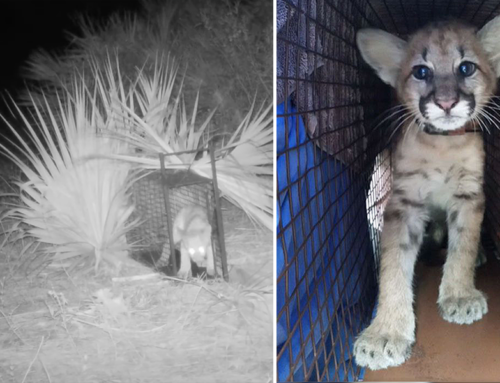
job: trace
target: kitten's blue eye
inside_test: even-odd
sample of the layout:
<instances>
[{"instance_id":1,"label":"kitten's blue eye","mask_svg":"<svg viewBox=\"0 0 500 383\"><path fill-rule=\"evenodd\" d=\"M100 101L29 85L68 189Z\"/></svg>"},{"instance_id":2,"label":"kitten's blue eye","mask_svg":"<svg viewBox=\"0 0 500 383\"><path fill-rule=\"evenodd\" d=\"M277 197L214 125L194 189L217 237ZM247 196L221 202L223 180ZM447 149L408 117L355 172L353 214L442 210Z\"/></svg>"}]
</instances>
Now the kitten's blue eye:
<instances>
[{"instance_id":1,"label":"kitten's blue eye","mask_svg":"<svg viewBox=\"0 0 500 383\"><path fill-rule=\"evenodd\" d=\"M477 68L476 64L466 61L461 63L458 69L459 70L459 74L464 77L468 77L472 76L475 72Z\"/></svg>"},{"instance_id":2,"label":"kitten's blue eye","mask_svg":"<svg viewBox=\"0 0 500 383\"><path fill-rule=\"evenodd\" d=\"M422 65L418 65L418 66L413 67L412 73L415 78L419 80L425 80L429 79L432 75L432 72L430 68L426 66Z\"/></svg>"}]
</instances>

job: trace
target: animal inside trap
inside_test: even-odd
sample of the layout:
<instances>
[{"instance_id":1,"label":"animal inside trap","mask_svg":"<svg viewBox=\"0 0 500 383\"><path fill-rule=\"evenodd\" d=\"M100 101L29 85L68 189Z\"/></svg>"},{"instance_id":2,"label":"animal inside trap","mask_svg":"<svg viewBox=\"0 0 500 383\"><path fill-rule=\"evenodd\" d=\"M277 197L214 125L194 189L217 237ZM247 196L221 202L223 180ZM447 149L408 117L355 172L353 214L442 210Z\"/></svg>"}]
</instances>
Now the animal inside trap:
<instances>
[{"instance_id":1,"label":"animal inside trap","mask_svg":"<svg viewBox=\"0 0 500 383\"><path fill-rule=\"evenodd\" d=\"M201 176L190 170L179 170L165 169L164 162L167 155L160 154L160 169L143 175L132 187L132 198L136 208L133 219L139 218L141 224L131 231L127 236L128 243L133 245L132 257L137 260L148 264L170 276L176 276L181 268L181 241L174 241L174 221L183 208L190 207L201 208L206 214L206 218L211 228L211 249L206 253L213 253L214 261L214 268L213 277L222 277L228 281L228 272L221 207L219 199L220 193L217 185L215 161L211 151L212 171L212 179ZM193 277L205 275L207 269L207 264L201 265L191 260L191 272Z\"/></svg>"}]
</instances>

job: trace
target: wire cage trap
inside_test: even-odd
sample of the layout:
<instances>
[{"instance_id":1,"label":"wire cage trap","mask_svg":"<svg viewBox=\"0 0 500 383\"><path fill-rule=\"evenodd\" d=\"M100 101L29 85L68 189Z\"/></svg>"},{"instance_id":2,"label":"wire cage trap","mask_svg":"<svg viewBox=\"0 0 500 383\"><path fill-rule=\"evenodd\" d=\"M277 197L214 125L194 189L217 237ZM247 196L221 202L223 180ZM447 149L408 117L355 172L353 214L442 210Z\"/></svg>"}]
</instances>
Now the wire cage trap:
<instances>
[{"instance_id":1,"label":"wire cage trap","mask_svg":"<svg viewBox=\"0 0 500 383\"><path fill-rule=\"evenodd\" d=\"M132 257L139 261L144 262L169 275L175 276L180 265L180 253L171 239L173 231L173 221L179 211L186 206L195 205L205 208L212 227L212 247L215 260L215 276L222 276L227 282L228 278L227 259L220 201L220 194L217 183L217 177L215 161L211 147L194 151L169 154L176 155L197 152L197 156L203 151L209 151L211 160L212 178L206 178L199 175L190 170L179 170L165 169L165 158L169 155L165 154L159 154L160 170L144 173L132 187L132 200L135 206L135 211L131 219L139 219L140 224L126 235L128 243L133 245ZM203 269L192 263L193 275L201 275Z\"/></svg>"},{"instance_id":2,"label":"wire cage trap","mask_svg":"<svg viewBox=\"0 0 500 383\"><path fill-rule=\"evenodd\" d=\"M382 82L361 58L355 43L356 32L361 28L374 27L405 37L428 22L451 16L481 27L500 12L500 1L432 0L359 0L343 1L321 0L277 0L277 232L277 381L354 381L363 379L364 370L355 364L352 348L355 337L371 321L377 295L377 271L382 214L391 189L391 118L383 120L379 117L393 105L394 99L391 89ZM498 146L499 140L496 129L490 129L491 134L485 134L486 161L485 188L488 203L483 227L497 247L500 243L500 207L497 194L500 179Z\"/></svg>"}]
</instances>

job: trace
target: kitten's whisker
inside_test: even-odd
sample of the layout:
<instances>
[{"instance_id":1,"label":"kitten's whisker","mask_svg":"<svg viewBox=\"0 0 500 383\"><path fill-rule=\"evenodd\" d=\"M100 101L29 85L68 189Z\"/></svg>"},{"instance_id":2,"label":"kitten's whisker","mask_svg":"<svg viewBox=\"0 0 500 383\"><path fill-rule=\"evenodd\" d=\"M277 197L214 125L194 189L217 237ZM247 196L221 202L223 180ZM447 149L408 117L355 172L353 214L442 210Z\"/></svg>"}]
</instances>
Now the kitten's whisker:
<instances>
[{"instance_id":1,"label":"kitten's whisker","mask_svg":"<svg viewBox=\"0 0 500 383\"><path fill-rule=\"evenodd\" d=\"M495 115L495 114L490 111L486 109L482 109L481 112L484 113L490 117L497 122L500 123L500 116Z\"/></svg>"},{"instance_id":2,"label":"kitten's whisker","mask_svg":"<svg viewBox=\"0 0 500 383\"><path fill-rule=\"evenodd\" d=\"M486 122L481 119L482 118L477 118L477 120L484 129L490 134L490 131L487 126ZM487 118L487 116L484 116L481 112L481 110L478 111L478 116Z\"/></svg>"},{"instance_id":3,"label":"kitten's whisker","mask_svg":"<svg viewBox=\"0 0 500 383\"><path fill-rule=\"evenodd\" d=\"M403 115L399 116L392 121L390 122L388 131L391 132L395 131L394 130L394 126L398 124L401 119L404 119L407 114L406 115L406 110L405 113ZM389 143L391 138L392 138L392 133L388 141Z\"/></svg>"},{"instance_id":4,"label":"kitten's whisker","mask_svg":"<svg viewBox=\"0 0 500 383\"><path fill-rule=\"evenodd\" d=\"M500 109L500 105L497 103L490 100L491 101L486 102L482 107L487 106L491 108L498 109L496 110Z\"/></svg>"},{"instance_id":5,"label":"kitten's whisker","mask_svg":"<svg viewBox=\"0 0 500 383\"><path fill-rule=\"evenodd\" d=\"M375 126L371 129L373 130L377 129L379 127L386 121L392 117L398 114L399 113L403 113L405 112L405 108L403 107L404 108L400 108L386 117ZM384 113L385 115L385 112Z\"/></svg>"},{"instance_id":6,"label":"kitten's whisker","mask_svg":"<svg viewBox=\"0 0 500 383\"><path fill-rule=\"evenodd\" d=\"M399 117L391 123L390 128L391 126L392 131L390 136L389 137L388 142L391 142L392 138L394 135L398 130L401 125L407 118L408 114L406 112L405 114Z\"/></svg>"},{"instance_id":7,"label":"kitten's whisker","mask_svg":"<svg viewBox=\"0 0 500 383\"><path fill-rule=\"evenodd\" d=\"M407 135L408 135L410 130L415 129L416 129L415 132L416 135L418 131L420 127L420 126L416 124L417 118L417 116L415 116L412 114L408 117L414 117L414 118L408 126L405 133L403 139L403 143L406 139Z\"/></svg>"},{"instance_id":8,"label":"kitten's whisker","mask_svg":"<svg viewBox=\"0 0 500 383\"><path fill-rule=\"evenodd\" d=\"M414 113L411 112L407 114L403 120L399 122L397 126L394 130L389 138L389 142L391 141L393 137L396 133L406 122L407 121L414 116Z\"/></svg>"},{"instance_id":9,"label":"kitten's whisker","mask_svg":"<svg viewBox=\"0 0 500 383\"><path fill-rule=\"evenodd\" d=\"M481 114L483 113L477 113L476 121L480 124L481 127L485 129L485 130L489 132L489 131L486 125L487 125L484 120L485 117Z\"/></svg>"},{"instance_id":10,"label":"kitten's whisker","mask_svg":"<svg viewBox=\"0 0 500 383\"><path fill-rule=\"evenodd\" d=\"M500 124L500 120L497 118L493 116L492 116L484 110L480 110L479 113L482 117L486 118L492 125L498 129L499 128L498 125Z\"/></svg>"},{"instance_id":11,"label":"kitten's whisker","mask_svg":"<svg viewBox=\"0 0 500 383\"><path fill-rule=\"evenodd\" d=\"M486 131L485 130L489 132L487 128L485 126L483 121L477 117L473 117L472 120L476 122L479 126L482 132ZM474 130L476 130L476 125L474 125Z\"/></svg>"}]
</instances>

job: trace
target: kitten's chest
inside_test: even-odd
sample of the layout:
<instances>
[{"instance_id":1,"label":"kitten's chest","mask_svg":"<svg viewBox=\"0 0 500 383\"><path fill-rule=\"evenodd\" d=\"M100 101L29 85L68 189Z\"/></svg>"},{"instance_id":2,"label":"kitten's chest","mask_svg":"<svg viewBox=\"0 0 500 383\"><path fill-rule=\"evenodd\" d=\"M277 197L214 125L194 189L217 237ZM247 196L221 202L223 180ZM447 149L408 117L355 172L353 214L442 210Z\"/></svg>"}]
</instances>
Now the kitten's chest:
<instances>
[{"instance_id":1,"label":"kitten's chest","mask_svg":"<svg viewBox=\"0 0 500 383\"><path fill-rule=\"evenodd\" d=\"M482 191L484 160L484 151L482 137L477 134L473 134L455 137L439 136L431 136L419 131L418 134L400 142L396 148L396 153L394 163L394 177L393 181L395 190L402 190L407 195L420 201L424 201L432 205L445 206L455 194L463 194L478 193Z\"/></svg>"}]
</instances>

